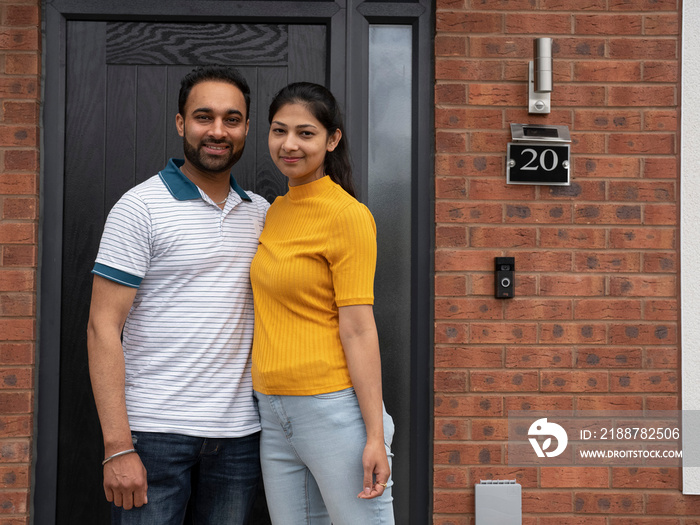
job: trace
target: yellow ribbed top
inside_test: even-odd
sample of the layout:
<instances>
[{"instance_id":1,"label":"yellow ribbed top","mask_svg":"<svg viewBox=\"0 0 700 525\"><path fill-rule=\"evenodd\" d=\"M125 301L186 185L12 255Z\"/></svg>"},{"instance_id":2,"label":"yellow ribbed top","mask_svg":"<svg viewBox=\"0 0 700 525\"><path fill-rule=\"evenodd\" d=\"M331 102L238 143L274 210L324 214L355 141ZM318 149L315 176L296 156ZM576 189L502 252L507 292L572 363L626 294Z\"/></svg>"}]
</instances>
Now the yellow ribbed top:
<instances>
[{"instance_id":1,"label":"yellow ribbed top","mask_svg":"<svg viewBox=\"0 0 700 525\"><path fill-rule=\"evenodd\" d=\"M251 267L251 280L254 294L255 326L252 360L253 389L268 395L312 395L336 391L352 386L339 334L338 307L373 303L373 287L376 262L376 226L369 210L327 176L307 184L290 187L287 195L277 198L268 211L258 250Z\"/></svg>"}]
</instances>

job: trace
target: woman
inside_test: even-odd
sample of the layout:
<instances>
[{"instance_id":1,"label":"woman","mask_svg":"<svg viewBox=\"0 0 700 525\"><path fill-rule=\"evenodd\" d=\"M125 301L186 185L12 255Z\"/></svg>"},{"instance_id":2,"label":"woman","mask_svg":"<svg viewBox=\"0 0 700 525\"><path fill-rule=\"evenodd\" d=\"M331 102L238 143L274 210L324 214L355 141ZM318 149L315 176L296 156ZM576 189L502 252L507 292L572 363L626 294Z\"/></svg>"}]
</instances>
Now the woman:
<instances>
[{"instance_id":1,"label":"woman","mask_svg":"<svg viewBox=\"0 0 700 525\"><path fill-rule=\"evenodd\" d=\"M342 117L333 95L321 85L296 82L279 91L269 109L269 148L272 159L288 180L289 192L272 203L250 272L255 302L255 331L253 349L253 381L262 421L261 456L265 489L272 522L283 525L306 524L361 525L394 523L389 459L394 424L383 408L379 346L372 308L374 271L376 262L376 228L370 211L355 199Z\"/></svg>"}]
</instances>

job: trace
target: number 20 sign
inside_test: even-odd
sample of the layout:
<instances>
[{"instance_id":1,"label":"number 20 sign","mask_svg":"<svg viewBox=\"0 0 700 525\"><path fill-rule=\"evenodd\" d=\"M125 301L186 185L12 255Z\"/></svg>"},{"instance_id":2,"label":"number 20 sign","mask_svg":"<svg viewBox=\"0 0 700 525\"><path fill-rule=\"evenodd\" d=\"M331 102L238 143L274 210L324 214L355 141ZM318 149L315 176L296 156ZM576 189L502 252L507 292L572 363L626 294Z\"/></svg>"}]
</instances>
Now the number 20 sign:
<instances>
[{"instance_id":1,"label":"number 20 sign","mask_svg":"<svg viewBox=\"0 0 700 525\"><path fill-rule=\"evenodd\" d=\"M569 144L550 143L508 143L506 163L507 184L570 185L570 148Z\"/></svg>"}]
</instances>

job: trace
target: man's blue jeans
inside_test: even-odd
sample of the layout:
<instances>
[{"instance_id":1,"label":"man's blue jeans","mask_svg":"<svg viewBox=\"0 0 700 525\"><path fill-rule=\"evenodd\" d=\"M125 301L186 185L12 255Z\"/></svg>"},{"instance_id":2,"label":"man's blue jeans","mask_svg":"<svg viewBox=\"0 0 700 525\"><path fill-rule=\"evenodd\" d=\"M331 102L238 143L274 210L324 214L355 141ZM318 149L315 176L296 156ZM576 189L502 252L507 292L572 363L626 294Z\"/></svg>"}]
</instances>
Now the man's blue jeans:
<instances>
[{"instance_id":1,"label":"man's blue jeans","mask_svg":"<svg viewBox=\"0 0 700 525\"><path fill-rule=\"evenodd\" d=\"M126 510L112 505L112 525L182 525L189 501L193 525L243 525L248 523L260 478L259 441L260 432L242 438L200 438L181 435L143 432L132 432L134 445L147 471L148 493L148 503L142 507Z\"/></svg>"}]
</instances>

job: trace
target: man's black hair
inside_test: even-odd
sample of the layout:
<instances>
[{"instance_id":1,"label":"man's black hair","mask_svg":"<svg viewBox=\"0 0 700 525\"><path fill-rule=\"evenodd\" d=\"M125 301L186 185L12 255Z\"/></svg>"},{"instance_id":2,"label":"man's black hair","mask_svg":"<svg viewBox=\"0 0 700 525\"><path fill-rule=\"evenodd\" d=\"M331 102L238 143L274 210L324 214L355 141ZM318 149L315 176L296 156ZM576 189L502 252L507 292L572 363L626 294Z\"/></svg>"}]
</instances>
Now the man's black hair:
<instances>
[{"instance_id":1,"label":"man's black hair","mask_svg":"<svg viewBox=\"0 0 700 525\"><path fill-rule=\"evenodd\" d=\"M246 107L246 119L249 119L250 101L250 89L247 82L240 72L236 68L229 66L220 66L204 66L196 68L189 73L182 79L178 99L178 110L181 116L185 117L185 106L192 88L197 84L207 81L217 81L229 83L237 87L244 95Z\"/></svg>"}]
</instances>

